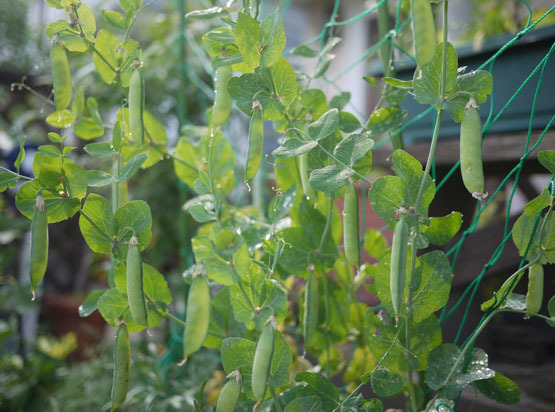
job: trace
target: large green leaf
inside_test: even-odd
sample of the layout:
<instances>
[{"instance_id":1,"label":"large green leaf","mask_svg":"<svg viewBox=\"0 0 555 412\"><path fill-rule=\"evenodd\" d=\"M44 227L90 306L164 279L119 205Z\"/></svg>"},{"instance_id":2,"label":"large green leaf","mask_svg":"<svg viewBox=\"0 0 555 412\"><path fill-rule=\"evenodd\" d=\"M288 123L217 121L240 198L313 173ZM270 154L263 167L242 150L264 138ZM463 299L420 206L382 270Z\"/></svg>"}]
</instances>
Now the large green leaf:
<instances>
[{"instance_id":1,"label":"large green leaf","mask_svg":"<svg viewBox=\"0 0 555 412\"><path fill-rule=\"evenodd\" d=\"M462 121L464 110L470 98L473 96L479 106L487 100L487 95L491 93L493 86L493 78L489 72L480 70L471 72L457 77L456 88L451 91L450 95L446 96L446 109L454 121L458 123Z\"/></svg>"},{"instance_id":2,"label":"large green leaf","mask_svg":"<svg viewBox=\"0 0 555 412\"><path fill-rule=\"evenodd\" d=\"M125 204L116 210L115 217L118 223L118 236L122 253L127 254L126 244L134 234L138 239L140 250L144 250L150 243L152 235L151 233L152 219L150 208L147 203L141 200L135 200Z\"/></svg>"},{"instance_id":3,"label":"large green leaf","mask_svg":"<svg viewBox=\"0 0 555 412\"><path fill-rule=\"evenodd\" d=\"M395 216L401 207L406 205L405 198L405 185L402 179L396 176L385 176L376 180L369 191L368 195L371 205L378 216L390 225L390 227L393 227L397 221Z\"/></svg>"},{"instance_id":4,"label":"large green leaf","mask_svg":"<svg viewBox=\"0 0 555 412\"><path fill-rule=\"evenodd\" d=\"M430 224L422 232L429 242L435 245L440 246L447 244L460 229L462 222L462 213L455 211L448 215L441 217L434 217L430 218Z\"/></svg>"},{"instance_id":5,"label":"large green leaf","mask_svg":"<svg viewBox=\"0 0 555 412\"><path fill-rule=\"evenodd\" d=\"M284 412L320 412L322 409L322 403L319 397L314 395L312 396L300 397L288 403L286 407L284 408Z\"/></svg>"},{"instance_id":6,"label":"large green leaf","mask_svg":"<svg viewBox=\"0 0 555 412\"><path fill-rule=\"evenodd\" d=\"M320 398L324 410L331 410L338 406L340 398L338 389L330 380L321 374L308 372L299 372L295 377L295 381L300 382L304 382L313 393Z\"/></svg>"},{"instance_id":7,"label":"large green leaf","mask_svg":"<svg viewBox=\"0 0 555 412\"><path fill-rule=\"evenodd\" d=\"M332 165L319 169L313 170L310 175L309 181L312 188L322 192L333 192L345 186L349 182L349 178L356 172L351 168L347 168L340 165Z\"/></svg>"},{"instance_id":8,"label":"large green leaf","mask_svg":"<svg viewBox=\"0 0 555 412\"><path fill-rule=\"evenodd\" d=\"M55 223L69 218L75 215L80 210L80 198L64 197L55 192L55 194L48 190L36 179L23 184L18 191L16 197L16 206L21 213L29 219L33 219L33 209L36 204L36 196L38 191L42 189L42 194L45 200L48 218L48 223Z\"/></svg>"},{"instance_id":9,"label":"large green leaf","mask_svg":"<svg viewBox=\"0 0 555 412\"><path fill-rule=\"evenodd\" d=\"M79 224L82 235L92 251L99 253L111 253L113 244L111 239L117 236L117 232L118 226L117 221L112 211L112 206L110 202L102 196L93 193L88 196L83 207L84 214L79 217Z\"/></svg>"},{"instance_id":10,"label":"large green leaf","mask_svg":"<svg viewBox=\"0 0 555 412\"><path fill-rule=\"evenodd\" d=\"M547 216L540 219L534 233L534 228L536 220L536 216L528 216L523 213L518 219L513 227L512 238L519 251L520 256L524 256L528 249L526 259L530 261L541 255L539 263L543 264L548 263L555 263L555 220L552 213ZM541 235L541 247L540 244L540 233ZM543 227L543 231L539 230Z\"/></svg>"},{"instance_id":11,"label":"large green leaf","mask_svg":"<svg viewBox=\"0 0 555 412\"><path fill-rule=\"evenodd\" d=\"M317 120L308 126L308 133L311 139L318 141L323 139L334 133L338 126L339 122L339 114L338 110L334 108L335 109L331 109L324 114Z\"/></svg>"},{"instance_id":12,"label":"large green leaf","mask_svg":"<svg viewBox=\"0 0 555 412\"><path fill-rule=\"evenodd\" d=\"M538 160L550 173L555 174L555 150L546 150L538 153Z\"/></svg>"},{"instance_id":13,"label":"large green leaf","mask_svg":"<svg viewBox=\"0 0 555 412\"><path fill-rule=\"evenodd\" d=\"M109 31L102 28L97 34L95 44L95 49L99 52L93 54L93 60L97 70L103 80L108 84L113 83L116 78L116 72L112 68L118 67L119 61L117 51L120 46L120 43L116 36Z\"/></svg>"},{"instance_id":14,"label":"large green leaf","mask_svg":"<svg viewBox=\"0 0 555 412\"><path fill-rule=\"evenodd\" d=\"M511 405L519 402L521 392L517 384L510 379L498 372L496 372L493 378L472 382L472 386L480 393L488 398L493 400L499 403Z\"/></svg>"},{"instance_id":15,"label":"large green leaf","mask_svg":"<svg viewBox=\"0 0 555 412\"><path fill-rule=\"evenodd\" d=\"M366 127L373 135L378 136L391 131L395 130L403 125L404 122L408 119L409 113L405 110L400 109L396 107L382 107L372 112Z\"/></svg>"},{"instance_id":16,"label":"large green leaf","mask_svg":"<svg viewBox=\"0 0 555 412\"><path fill-rule=\"evenodd\" d=\"M278 9L275 10L275 11L265 17L260 26L262 33L262 45L261 50L262 56L262 64L265 66L270 66L279 60L286 44L286 38L284 32L283 24Z\"/></svg>"},{"instance_id":17,"label":"large green leaf","mask_svg":"<svg viewBox=\"0 0 555 412\"><path fill-rule=\"evenodd\" d=\"M398 393L403 389L404 379L399 373L390 371L385 368L379 368L373 372L371 376L371 383L372 389L376 395L386 397L392 396Z\"/></svg>"},{"instance_id":18,"label":"large green leaf","mask_svg":"<svg viewBox=\"0 0 555 412\"><path fill-rule=\"evenodd\" d=\"M210 332L206 337L203 345L206 347L220 349L223 340L220 336L245 336L245 328L244 324L237 322L234 317L233 311L230 311L231 304L229 288L223 288L211 299L211 305L209 331Z\"/></svg>"},{"instance_id":19,"label":"large green leaf","mask_svg":"<svg viewBox=\"0 0 555 412\"><path fill-rule=\"evenodd\" d=\"M362 159L374 144L374 141L365 134L352 134L339 142L334 151L334 156L339 160L348 166L353 166Z\"/></svg>"},{"instance_id":20,"label":"large green leaf","mask_svg":"<svg viewBox=\"0 0 555 412\"><path fill-rule=\"evenodd\" d=\"M300 156L301 154L306 153L314 148L319 144L315 141L306 141L295 138L289 138L281 144L281 146L276 149L272 152L272 156L276 158L287 158Z\"/></svg>"},{"instance_id":21,"label":"large green leaf","mask_svg":"<svg viewBox=\"0 0 555 412\"><path fill-rule=\"evenodd\" d=\"M243 62L235 66L234 69L241 72L251 72L260 65L260 51L259 51L262 41L262 32L258 21L247 14L240 12L237 18L237 24L235 27L235 32L236 44L243 58Z\"/></svg>"}]
</instances>

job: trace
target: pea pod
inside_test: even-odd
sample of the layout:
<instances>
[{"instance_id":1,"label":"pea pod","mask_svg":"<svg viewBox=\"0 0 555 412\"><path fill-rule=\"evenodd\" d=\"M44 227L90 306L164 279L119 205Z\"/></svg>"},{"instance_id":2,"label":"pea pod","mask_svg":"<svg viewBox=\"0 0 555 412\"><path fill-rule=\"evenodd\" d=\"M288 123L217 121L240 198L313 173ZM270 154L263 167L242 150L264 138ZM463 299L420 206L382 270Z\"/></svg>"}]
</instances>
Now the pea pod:
<instances>
[{"instance_id":1,"label":"pea pod","mask_svg":"<svg viewBox=\"0 0 555 412\"><path fill-rule=\"evenodd\" d=\"M305 288L304 303L303 326L304 342L305 348L310 345L311 339L315 333L317 328L319 313L319 301L318 286L313 271L310 270L308 279Z\"/></svg>"},{"instance_id":2,"label":"pea pod","mask_svg":"<svg viewBox=\"0 0 555 412\"><path fill-rule=\"evenodd\" d=\"M395 316L398 316L403 303L406 278L406 267L408 252L409 230L406 220L406 216L404 214L396 225L394 230L391 255L390 282L390 289L393 308Z\"/></svg>"},{"instance_id":3,"label":"pea pod","mask_svg":"<svg viewBox=\"0 0 555 412\"><path fill-rule=\"evenodd\" d=\"M260 336L256 347L252 370L252 388L254 396L257 400L262 400L265 394L270 371L274 348L274 333L273 318L269 318L271 319L266 323Z\"/></svg>"},{"instance_id":4,"label":"pea pod","mask_svg":"<svg viewBox=\"0 0 555 412\"><path fill-rule=\"evenodd\" d=\"M259 168L263 153L264 131L264 125L262 108L257 99L253 105L253 112L250 123L247 157L245 172L245 182L255 177L256 174Z\"/></svg>"},{"instance_id":5,"label":"pea pod","mask_svg":"<svg viewBox=\"0 0 555 412\"><path fill-rule=\"evenodd\" d=\"M134 142L141 146L144 144L144 121L143 117L145 97L144 90L144 81L139 69L134 69L131 77L129 87L129 126L130 134Z\"/></svg>"},{"instance_id":6,"label":"pea pod","mask_svg":"<svg viewBox=\"0 0 555 412\"><path fill-rule=\"evenodd\" d=\"M184 358L199 350L203 344L208 331L210 316L210 291L207 279L203 276L199 275L194 278L190 289L188 295L186 311L186 325L184 331Z\"/></svg>"},{"instance_id":7,"label":"pea pod","mask_svg":"<svg viewBox=\"0 0 555 412\"><path fill-rule=\"evenodd\" d=\"M31 229L31 242L30 265L30 279L31 289L34 298L34 290L44 277L46 271L48 258L48 232L47 211L43 196L39 194L36 197L36 204L34 208Z\"/></svg>"},{"instance_id":8,"label":"pea pod","mask_svg":"<svg viewBox=\"0 0 555 412\"><path fill-rule=\"evenodd\" d=\"M311 200L316 200L317 198L316 192L314 190L311 186L309 181L308 164L308 153L304 153L299 156L299 169L301 181L301 185L304 193L307 198Z\"/></svg>"},{"instance_id":9,"label":"pea pod","mask_svg":"<svg viewBox=\"0 0 555 412\"><path fill-rule=\"evenodd\" d=\"M479 116L475 99L471 98L465 109L460 128L460 165L463 182L467 190L476 198L481 200L486 197L484 175L482 161L482 140L481 121Z\"/></svg>"},{"instance_id":10,"label":"pea pod","mask_svg":"<svg viewBox=\"0 0 555 412\"><path fill-rule=\"evenodd\" d=\"M126 398L128 390L130 375L130 347L129 336L126 325L122 323L119 326L117 331L114 349L114 362L115 366L113 376L113 381L111 395L112 404L111 411L114 411L122 405Z\"/></svg>"},{"instance_id":11,"label":"pea pod","mask_svg":"<svg viewBox=\"0 0 555 412\"><path fill-rule=\"evenodd\" d=\"M434 55L436 42L436 32L431 5L428 0L411 0L410 4L412 25L414 47L418 66L421 67L431 61Z\"/></svg>"},{"instance_id":12,"label":"pea pod","mask_svg":"<svg viewBox=\"0 0 555 412\"><path fill-rule=\"evenodd\" d=\"M232 99L227 88L228 81L232 76L232 71L231 66L227 65L228 66L221 66L216 69L216 73L214 81L215 83L215 97L210 124L211 127L221 126L226 122L230 114L232 105Z\"/></svg>"},{"instance_id":13,"label":"pea pod","mask_svg":"<svg viewBox=\"0 0 555 412\"><path fill-rule=\"evenodd\" d=\"M141 325L148 327L147 314L143 284L143 277L142 264L138 240L136 236L132 236L129 242L126 267L126 274L127 292L130 312L134 321Z\"/></svg>"},{"instance_id":14,"label":"pea pod","mask_svg":"<svg viewBox=\"0 0 555 412\"><path fill-rule=\"evenodd\" d=\"M230 378L224 386L218 398L216 409L216 412L233 412L234 409L239 397L241 389L241 377L238 370L227 376Z\"/></svg>"},{"instance_id":15,"label":"pea pod","mask_svg":"<svg viewBox=\"0 0 555 412\"><path fill-rule=\"evenodd\" d=\"M538 313L541 307L543 300L544 274L543 265L539 264L534 264L529 268L528 277L528 290L526 296L526 310L533 313Z\"/></svg>"},{"instance_id":16,"label":"pea pod","mask_svg":"<svg viewBox=\"0 0 555 412\"><path fill-rule=\"evenodd\" d=\"M358 267L360 264L360 245L359 222L359 211L358 194L356 188L353 183L349 182L346 187L344 202L343 218L344 240L344 249L347 260L349 263Z\"/></svg>"},{"instance_id":17,"label":"pea pod","mask_svg":"<svg viewBox=\"0 0 555 412\"><path fill-rule=\"evenodd\" d=\"M62 110L67 108L71 102L72 94L72 87L70 69L66 52L63 46L56 42L52 45L50 59L54 92L54 96L55 106L57 110Z\"/></svg>"}]
</instances>

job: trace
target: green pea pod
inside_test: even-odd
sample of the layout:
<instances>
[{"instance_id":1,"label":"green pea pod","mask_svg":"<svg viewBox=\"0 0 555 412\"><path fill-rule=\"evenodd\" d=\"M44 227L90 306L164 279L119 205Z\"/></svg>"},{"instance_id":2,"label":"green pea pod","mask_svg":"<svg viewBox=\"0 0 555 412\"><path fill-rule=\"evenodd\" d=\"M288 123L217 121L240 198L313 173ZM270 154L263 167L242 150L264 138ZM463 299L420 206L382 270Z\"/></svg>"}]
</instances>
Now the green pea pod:
<instances>
[{"instance_id":1,"label":"green pea pod","mask_svg":"<svg viewBox=\"0 0 555 412\"><path fill-rule=\"evenodd\" d=\"M406 278L406 266L408 254L409 229L406 221L406 217L404 214L396 225L394 231L391 255L390 288L392 302L393 306L394 314L398 316L403 303Z\"/></svg>"},{"instance_id":2,"label":"green pea pod","mask_svg":"<svg viewBox=\"0 0 555 412\"><path fill-rule=\"evenodd\" d=\"M48 230L47 211L43 196L39 194L36 197L36 204L34 208L31 229L31 242L30 265L30 278L31 290L34 298L34 291L36 287L42 280L46 271L48 259Z\"/></svg>"},{"instance_id":3,"label":"green pea pod","mask_svg":"<svg viewBox=\"0 0 555 412\"><path fill-rule=\"evenodd\" d=\"M126 325L122 323L119 325L116 336L114 351L114 362L115 366L113 376L113 380L111 396L112 404L111 411L114 411L124 403L127 395L130 377L130 347L129 336Z\"/></svg>"},{"instance_id":4,"label":"green pea pod","mask_svg":"<svg viewBox=\"0 0 555 412\"><path fill-rule=\"evenodd\" d=\"M144 144L144 121L143 117L145 97L144 90L144 81L139 69L135 69L131 76L129 88L129 124L130 134L134 142L141 146Z\"/></svg>"},{"instance_id":5,"label":"green pea pod","mask_svg":"<svg viewBox=\"0 0 555 412\"><path fill-rule=\"evenodd\" d=\"M413 39L417 63L420 68L431 61L434 55L436 43L436 32L431 5L428 0L411 0L410 4L411 8L412 29L413 33Z\"/></svg>"},{"instance_id":6,"label":"green pea pod","mask_svg":"<svg viewBox=\"0 0 555 412\"><path fill-rule=\"evenodd\" d=\"M460 166L463 182L467 190L477 199L483 200L488 195L485 191L485 185L482 161L482 140L481 121L479 116L475 99L471 98L464 112L460 128Z\"/></svg>"},{"instance_id":7,"label":"green pea pod","mask_svg":"<svg viewBox=\"0 0 555 412\"><path fill-rule=\"evenodd\" d=\"M57 110L62 110L67 108L71 102L72 94L72 84L69 64L66 52L63 46L56 42L52 45L50 59L54 92L54 96L55 106Z\"/></svg>"},{"instance_id":8,"label":"green pea pod","mask_svg":"<svg viewBox=\"0 0 555 412\"><path fill-rule=\"evenodd\" d=\"M253 112L250 123L247 157L245 172L245 182L255 177L260 165L263 154L264 132L264 125L262 108L259 102L257 100L253 105Z\"/></svg>"},{"instance_id":9,"label":"green pea pod","mask_svg":"<svg viewBox=\"0 0 555 412\"><path fill-rule=\"evenodd\" d=\"M528 277L528 289L526 297L526 310L533 313L538 313L542 305L543 300L544 278L544 274L543 265L539 264L534 264L529 268Z\"/></svg>"},{"instance_id":10,"label":"green pea pod","mask_svg":"<svg viewBox=\"0 0 555 412\"><path fill-rule=\"evenodd\" d=\"M303 328L305 347L309 346L312 338L316 332L319 315L319 298L317 281L312 270L310 270L308 279L306 284L305 291L303 322Z\"/></svg>"},{"instance_id":11,"label":"green pea pod","mask_svg":"<svg viewBox=\"0 0 555 412\"><path fill-rule=\"evenodd\" d=\"M212 127L221 126L226 122L230 114L232 105L232 99L227 88L228 81L232 76L233 73L230 65L225 66L221 66L216 69L216 75L214 80L215 84L215 97L210 125Z\"/></svg>"},{"instance_id":12,"label":"green pea pod","mask_svg":"<svg viewBox=\"0 0 555 412\"><path fill-rule=\"evenodd\" d=\"M130 312L134 321L148 328L148 321L143 284L143 277L142 264L138 240L136 236L132 236L129 242L126 267L126 272L127 292Z\"/></svg>"},{"instance_id":13,"label":"green pea pod","mask_svg":"<svg viewBox=\"0 0 555 412\"><path fill-rule=\"evenodd\" d=\"M237 375L235 376L230 376L230 378L224 386L218 398L216 409L216 412L233 412L239 397L241 389L240 382L241 379L238 371L236 371Z\"/></svg>"},{"instance_id":14,"label":"green pea pod","mask_svg":"<svg viewBox=\"0 0 555 412\"><path fill-rule=\"evenodd\" d=\"M252 371L252 388L255 399L262 400L265 394L270 371L274 348L274 333L273 318L269 318L271 319L266 323L260 336L256 347Z\"/></svg>"},{"instance_id":15,"label":"green pea pod","mask_svg":"<svg viewBox=\"0 0 555 412\"><path fill-rule=\"evenodd\" d=\"M208 331L210 316L210 291L207 279L203 276L198 275L194 278L188 294L186 313L186 325L184 331L184 358L199 350L203 344Z\"/></svg>"},{"instance_id":16,"label":"green pea pod","mask_svg":"<svg viewBox=\"0 0 555 412\"><path fill-rule=\"evenodd\" d=\"M349 182L346 187L344 202L343 218L344 240L344 249L347 260L349 263L358 267L360 264L360 245L359 222L359 211L358 194L356 188L353 183Z\"/></svg>"},{"instance_id":17,"label":"green pea pod","mask_svg":"<svg viewBox=\"0 0 555 412\"><path fill-rule=\"evenodd\" d=\"M304 193L307 198L311 200L316 200L317 196L315 190L311 186L309 181L308 164L308 153L304 153L299 156L299 169L301 181L301 185Z\"/></svg>"}]
</instances>

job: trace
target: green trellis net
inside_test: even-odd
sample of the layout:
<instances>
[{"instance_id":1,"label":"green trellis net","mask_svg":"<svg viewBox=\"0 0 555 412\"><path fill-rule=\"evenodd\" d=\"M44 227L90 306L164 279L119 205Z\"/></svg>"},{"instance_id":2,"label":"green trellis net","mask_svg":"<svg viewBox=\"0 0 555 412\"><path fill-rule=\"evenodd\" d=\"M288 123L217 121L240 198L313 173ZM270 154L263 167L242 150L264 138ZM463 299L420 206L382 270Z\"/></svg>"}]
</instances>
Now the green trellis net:
<instances>
[{"instance_id":1,"label":"green trellis net","mask_svg":"<svg viewBox=\"0 0 555 412\"><path fill-rule=\"evenodd\" d=\"M543 140L555 120L555 114L550 119L535 143L531 144L532 129L538 96L543 91L542 84L544 79L545 69L555 50L555 42L548 51L497 113L494 112L495 92L490 95L490 109L483 127L483 139L487 138L491 128L503 115L527 85L535 82L536 86L530 111L528 127L524 152L514 167L502 180L496 189L486 202L478 202L477 211L470 225L451 249L445 253L451 258L452 269L456 265L462 245L476 229L484 211L497 197L510 179L514 180L507 205L503 239L480 272L467 287L458 301L449 308L445 306L440 316L440 322L445 323L454 313L465 305L463 317L454 342L456 344L461 340L463 328L466 323L478 289L487 271L500 259L507 242L511 240L512 231L509 227L512 204L524 165L531 154ZM391 29L376 43L371 46L344 69L333 77L322 76L323 85L330 85L340 92L344 91L336 84L339 80L351 72L355 67L366 62L385 45L395 49L408 58L415 61L414 56L399 45L396 39L410 24L410 17L402 20L402 0L398 0L394 12L394 23ZM308 46L318 43L321 51L324 47L326 39L333 34L337 28L351 24L379 11L380 7L387 5L385 0L381 0L359 14L346 20L338 20L341 0L335 0L330 17L318 35L302 44ZM533 11L525 0L520 0L528 12L528 17L525 27L515 35L477 68L487 70L493 73L497 59L518 40L525 36L533 29L555 11L554 5L536 20L532 21ZM211 73L211 65L202 48L191 34L187 32L184 19L182 19L181 33L189 48L206 72ZM201 78L184 64L184 76L202 92L201 105L206 106L206 99L211 100L214 92ZM375 144L372 150L377 149L421 119L436 109L430 107L410 119L403 125ZM493 310L503 304L508 294L504 296L494 296L496 303L484 313L474 331L467 337L462 346L473 345L473 337ZM460 167L457 161L437 185L438 192ZM278 6L284 19L293 0L281 0ZM181 346L177 342L181 339L178 333L173 329L169 347L173 348ZM260 7L261 16L270 6L271 0L262 0ZM551 179L548 189L555 195L555 174ZM364 117L364 110L350 105L357 115ZM210 7L211 3L207 1L201 1L201 6ZM520 269L524 266L526 259L526 253L520 264ZM284 51L284 55L292 55L292 49ZM435 167L432 167L432 177L436 180ZM179 1L181 11L186 0ZM539 213L536 220L536 228L540 218ZM534 237L535 228L530 240ZM366 215L363 209L362 216Z\"/></svg>"}]
</instances>

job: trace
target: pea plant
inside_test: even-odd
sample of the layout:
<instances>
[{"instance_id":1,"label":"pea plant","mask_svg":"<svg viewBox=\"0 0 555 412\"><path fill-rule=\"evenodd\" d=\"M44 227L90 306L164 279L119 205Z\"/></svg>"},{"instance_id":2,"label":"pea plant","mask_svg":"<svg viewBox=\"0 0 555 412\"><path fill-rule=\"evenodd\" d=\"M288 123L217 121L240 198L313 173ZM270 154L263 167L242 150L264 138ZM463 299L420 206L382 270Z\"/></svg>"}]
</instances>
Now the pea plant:
<instances>
[{"instance_id":1,"label":"pea plant","mask_svg":"<svg viewBox=\"0 0 555 412\"><path fill-rule=\"evenodd\" d=\"M462 390L469 385L481 394L502 403L518 403L520 391L513 381L488 367L488 354L474 346L475 339L491 319L501 311L539 317L555 327L555 298L548 301L549 316L539 313L543 300L543 265L555 262L555 221L552 216L554 193L546 189L526 206L511 233L524 263L487 302L482 303L485 319L464 344L443 343L441 325L436 313L447 305L453 276L449 257L440 249L460 231L462 216L458 211L439 217L428 215L437 188L429 172L444 115L461 124L461 173L468 192L480 202L487 200L481 154L482 128L477 109L492 91L493 79L489 72L459 69L456 50L447 40L447 29L438 44L431 3L441 3L443 27L447 27L448 1L412 0L406 24L411 24L417 68L411 81L385 76L381 87L371 78L370 84L380 89L383 98L364 124L345 108L350 97L342 93L331 98L310 84L325 74L338 38L328 34L317 49L301 44L292 53L317 62L313 74L296 72L284 55L286 40L279 9L260 15L258 0L246 0L188 13L187 18L220 21L202 36L203 47L212 60L215 98L204 125L190 127L174 148L168 149L164 128L149 111L142 72L157 67L143 67L141 46L128 36L136 18L146 5L140 0L120 0L121 11L102 11L107 27L97 31L95 15L82 0L47 0L48 5L66 14L45 29L52 43L50 58L54 93L53 109L45 121L61 131L47 134L52 144L41 146L33 161L34 179L19 175L24 149L15 164L17 173L3 168L0 185L4 189L25 180L17 191L16 206L32 223L30 282L33 292L44 277L48 255L48 226L78 214L81 232L92 251L110 256L109 289L92 292L79 309L83 317L97 310L116 329L112 411L120 407L127 397L132 356L128 335L157 327L164 317L183 326L183 363L202 347L217 349L228 380L221 391L216 412L232 412L234 408L277 411L383 411L383 398L405 395L407 411L452 411ZM200 227L191 241L195 262L183 275L189 285L185 321L172 312L172 296L163 275L142 260L141 253L151 242L152 217L147 203L127 198L127 182L139 171L167 159L173 160L176 175L197 194L184 207ZM369 180L375 138L396 133L409 116L399 105L409 93L422 105L432 106L437 114L425 167L405 150L396 149L391 157L394 175ZM235 181L235 152L223 133L234 106L250 117L243 183L255 180L263 162L273 167L274 195L266 210L228 203ZM101 118L97 101L72 83L68 53L92 57L98 76L122 98L112 127ZM391 248L379 230L360 231L359 197L367 198L376 214L394 231ZM64 143L69 130L82 140L104 139L84 145L84 151L98 161L99 169L88 170L72 161L74 148ZM265 121L280 134L279 145L267 158L263 155ZM537 157L550 173L555 173L555 151L543 151ZM376 294L381 304L370 308L359 299L362 288ZM528 270L528 295L512 292ZM390 68L394 55L390 43L384 43L382 59ZM347 394L329 379L342 372ZM375 396L366 400L358 391L369 383ZM360 263L362 247L377 263ZM384 0L373 8L387 11ZM335 202L344 198L342 214Z\"/></svg>"}]
</instances>

